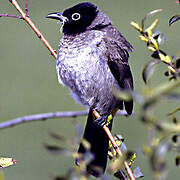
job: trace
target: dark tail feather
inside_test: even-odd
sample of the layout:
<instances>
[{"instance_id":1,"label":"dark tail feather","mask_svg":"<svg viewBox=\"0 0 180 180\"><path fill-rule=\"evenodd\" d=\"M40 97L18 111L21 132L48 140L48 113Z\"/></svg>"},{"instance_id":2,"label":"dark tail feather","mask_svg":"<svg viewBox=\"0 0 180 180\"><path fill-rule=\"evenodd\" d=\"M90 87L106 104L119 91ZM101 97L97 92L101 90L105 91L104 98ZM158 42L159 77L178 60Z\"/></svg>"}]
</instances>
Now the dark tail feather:
<instances>
[{"instance_id":1,"label":"dark tail feather","mask_svg":"<svg viewBox=\"0 0 180 180\"><path fill-rule=\"evenodd\" d=\"M124 84L124 89L128 89L126 90L130 89L128 90L133 90L133 81L132 74L131 77L130 75L128 79L127 77L124 81L123 86ZM125 103L124 101L125 109L129 115L131 115L133 110L133 100L129 101L125 101Z\"/></svg>"},{"instance_id":2,"label":"dark tail feather","mask_svg":"<svg viewBox=\"0 0 180 180\"><path fill-rule=\"evenodd\" d=\"M106 167L107 162L107 158L108 152L109 141L108 137L103 129L104 128L97 127L97 126L93 121L94 119L92 110L90 109L88 116L87 123L85 129L83 138L87 140L90 143L91 147L90 152L94 155L94 159L88 164L87 169L88 173L92 174L93 176L97 177L101 176L104 172ZM86 150L81 143L78 152L83 154L87 151ZM110 131L112 126L112 121L110 125L109 126ZM98 170L101 169L101 171ZM97 167L99 168L94 168Z\"/></svg>"}]
</instances>

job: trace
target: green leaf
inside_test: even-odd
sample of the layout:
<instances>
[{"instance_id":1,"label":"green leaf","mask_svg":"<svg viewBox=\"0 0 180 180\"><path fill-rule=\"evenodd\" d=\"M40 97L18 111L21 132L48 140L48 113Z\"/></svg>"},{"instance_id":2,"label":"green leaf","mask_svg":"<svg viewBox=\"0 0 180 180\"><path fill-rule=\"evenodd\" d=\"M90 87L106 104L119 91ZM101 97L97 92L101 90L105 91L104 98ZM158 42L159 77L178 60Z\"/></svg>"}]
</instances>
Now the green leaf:
<instances>
[{"instance_id":1,"label":"green leaf","mask_svg":"<svg viewBox=\"0 0 180 180\"><path fill-rule=\"evenodd\" d=\"M64 137L61 135L57 134L53 132L51 132L49 133L52 138L56 140L58 140L64 142L65 141L65 137Z\"/></svg>"},{"instance_id":2,"label":"green leaf","mask_svg":"<svg viewBox=\"0 0 180 180\"><path fill-rule=\"evenodd\" d=\"M124 137L120 134L116 134L115 137L119 140L123 142L124 142Z\"/></svg>"},{"instance_id":3,"label":"green leaf","mask_svg":"<svg viewBox=\"0 0 180 180\"><path fill-rule=\"evenodd\" d=\"M162 122L164 123L158 124L158 126L157 127L162 131L166 132L167 134L172 133L170 134L175 133L180 133L180 124L179 123L177 124Z\"/></svg>"},{"instance_id":4,"label":"green leaf","mask_svg":"<svg viewBox=\"0 0 180 180\"><path fill-rule=\"evenodd\" d=\"M142 74L143 79L146 84L147 82L152 76L154 72L155 66L161 62L161 60L154 59L156 60L152 60L147 63L144 68Z\"/></svg>"},{"instance_id":5,"label":"green leaf","mask_svg":"<svg viewBox=\"0 0 180 180\"><path fill-rule=\"evenodd\" d=\"M58 154L67 156L71 156L72 154L70 151L65 148L55 145L44 144L44 146L46 149L47 150L51 153L54 154Z\"/></svg>"},{"instance_id":6,"label":"green leaf","mask_svg":"<svg viewBox=\"0 0 180 180\"><path fill-rule=\"evenodd\" d=\"M180 20L180 15L176 15L172 17L169 21L169 26L171 26L171 25L179 20Z\"/></svg>"},{"instance_id":7,"label":"green leaf","mask_svg":"<svg viewBox=\"0 0 180 180\"><path fill-rule=\"evenodd\" d=\"M153 39L156 39L158 43L158 45L163 45L165 42L166 41L168 40L166 36L161 32L155 29L152 36L155 38Z\"/></svg>"},{"instance_id":8,"label":"green leaf","mask_svg":"<svg viewBox=\"0 0 180 180\"><path fill-rule=\"evenodd\" d=\"M180 56L176 61L176 68L180 68Z\"/></svg>"},{"instance_id":9,"label":"green leaf","mask_svg":"<svg viewBox=\"0 0 180 180\"><path fill-rule=\"evenodd\" d=\"M172 121L174 124L178 124L178 121L176 117L174 116L172 117Z\"/></svg>"},{"instance_id":10,"label":"green leaf","mask_svg":"<svg viewBox=\"0 0 180 180\"><path fill-rule=\"evenodd\" d=\"M176 167L177 166L179 166L180 164L180 156L177 156L175 160Z\"/></svg>"},{"instance_id":11,"label":"green leaf","mask_svg":"<svg viewBox=\"0 0 180 180\"><path fill-rule=\"evenodd\" d=\"M154 10L150 12L147 14L146 15L142 20L141 25L142 23L142 27L144 30L144 25L146 20L150 17L157 13L161 12L163 10L161 9L156 9L158 10Z\"/></svg>"},{"instance_id":12,"label":"green leaf","mask_svg":"<svg viewBox=\"0 0 180 180\"><path fill-rule=\"evenodd\" d=\"M120 170L123 166L123 164L126 159L126 152L125 154L124 152L122 156L118 156L118 158L117 158L110 163L109 169L111 173L114 173Z\"/></svg>"},{"instance_id":13,"label":"green leaf","mask_svg":"<svg viewBox=\"0 0 180 180\"><path fill-rule=\"evenodd\" d=\"M167 114L169 115L167 116L173 115L177 112L180 111L180 107L177 108L171 112Z\"/></svg>"},{"instance_id":14,"label":"green leaf","mask_svg":"<svg viewBox=\"0 0 180 180\"><path fill-rule=\"evenodd\" d=\"M120 90L114 89L113 92L116 97L122 100L127 101L131 101L132 99L136 101L140 104L144 103L144 99L143 96L142 96L138 94L134 91L130 90Z\"/></svg>"},{"instance_id":15,"label":"green leaf","mask_svg":"<svg viewBox=\"0 0 180 180\"><path fill-rule=\"evenodd\" d=\"M0 168L3 168L11 166L17 163L17 160L13 158L10 158L0 157Z\"/></svg>"},{"instance_id":16,"label":"green leaf","mask_svg":"<svg viewBox=\"0 0 180 180\"><path fill-rule=\"evenodd\" d=\"M122 170L118 170L118 171L114 173L114 176L120 180L126 180L127 178L127 177L124 171L121 169Z\"/></svg>"},{"instance_id":17,"label":"green leaf","mask_svg":"<svg viewBox=\"0 0 180 180\"><path fill-rule=\"evenodd\" d=\"M149 105L151 105L157 101L157 99L163 95L166 95L175 89L179 87L180 87L180 80L175 80L177 81L171 81L164 84L157 86L159 87L154 88L149 91L151 93L147 94L147 101L144 103L148 104L150 102L154 102Z\"/></svg>"},{"instance_id":18,"label":"green leaf","mask_svg":"<svg viewBox=\"0 0 180 180\"><path fill-rule=\"evenodd\" d=\"M126 158L126 160L130 161L134 161L136 157L136 153L132 151L129 151L129 150L125 152Z\"/></svg>"},{"instance_id":19,"label":"green leaf","mask_svg":"<svg viewBox=\"0 0 180 180\"><path fill-rule=\"evenodd\" d=\"M114 93L116 97L122 100L127 101L131 101L132 100L132 96L130 95L129 91L121 90L114 89Z\"/></svg>"},{"instance_id":20,"label":"green leaf","mask_svg":"<svg viewBox=\"0 0 180 180\"><path fill-rule=\"evenodd\" d=\"M0 172L0 180L5 180L3 171L1 169Z\"/></svg>"},{"instance_id":21,"label":"green leaf","mask_svg":"<svg viewBox=\"0 0 180 180\"><path fill-rule=\"evenodd\" d=\"M68 180L68 178L63 176L57 176L52 179L54 180Z\"/></svg>"},{"instance_id":22,"label":"green leaf","mask_svg":"<svg viewBox=\"0 0 180 180\"><path fill-rule=\"evenodd\" d=\"M133 172L133 173L136 179L137 177L137 179L140 178L144 177L143 173L141 171L140 167L136 167Z\"/></svg>"},{"instance_id":23,"label":"green leaf","mask_svg":"<svg viewBox=\"0 0 180 180\"><path fill-rule=\"evenodd\" d=\"M180 143L180 135L178 134L174 135L173 134L172 139L173 143L178 144Z\"/></svg>"}]
</instances>

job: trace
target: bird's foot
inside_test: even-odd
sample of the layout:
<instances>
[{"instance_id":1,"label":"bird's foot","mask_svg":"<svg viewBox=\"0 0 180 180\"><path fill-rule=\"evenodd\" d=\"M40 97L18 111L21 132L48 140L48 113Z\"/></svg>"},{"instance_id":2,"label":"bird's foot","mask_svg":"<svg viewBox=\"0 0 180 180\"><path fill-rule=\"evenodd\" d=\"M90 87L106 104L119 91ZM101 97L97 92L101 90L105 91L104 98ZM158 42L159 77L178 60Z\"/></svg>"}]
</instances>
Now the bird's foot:
<instances>
[{"instance_id":1,"label":"bird's foot","mask_svg":"<svg viewBox=\"0 0 180 180\"><path fill-rule=\"evenodd\" d=\"M97 126L102 128L103 126L107 124L109 115L102 115L102 116L94 120L94 122Z\"/></svg>"}]
</instances>

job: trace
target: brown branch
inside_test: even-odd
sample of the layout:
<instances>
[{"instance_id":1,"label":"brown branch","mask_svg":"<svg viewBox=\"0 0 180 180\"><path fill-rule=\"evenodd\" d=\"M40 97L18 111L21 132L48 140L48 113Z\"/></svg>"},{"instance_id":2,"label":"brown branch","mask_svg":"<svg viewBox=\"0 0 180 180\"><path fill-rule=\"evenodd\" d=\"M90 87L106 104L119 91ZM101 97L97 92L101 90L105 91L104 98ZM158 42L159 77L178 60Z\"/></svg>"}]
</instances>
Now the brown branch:
<instances>
[{"instance_id":1,"label":"brown branch","mask_svg":"<svg viewBox=\"0 0 180 180\"><path fill-rule=\"evenodd\" d=\"M73 111L71 112L55 112L45 113L30 115L28 115L20 117L10 120L0 123L0 129L8 128L11 127L22 124L28 122L36 121L40 121L49 119L64 118L70 117L75 118L81 116L86 116L88 113L88 111ZM119 115L127 116L128 115L126 111L120 111L116 114Z\"/></svg>"},{"instance_id":2,"label":"brown branch","mask_svg":"<svg viewBox=\"0 0 180 180\"><path fill-rule=\"evenodd\" d=\"M26 12L25 14L24 12L17 2L16 0L9 0L12 4L18 11L22 16L23 18L29 25L31 27L38 37L48 49L54 57L55 58L57 58L57 54L56 53L49 43L43 35L38 29L35 25L30 18L31 17L26 16Z\"/></svg>"},{"instance_id":3,"label":"brown branch","mask_svg":"<svg viewBox=\"0 0 180 180\"><path fill-rule=\"evenodd\" d=\"M20 19L25 19L21 16L14 15L8 14L0 14L0 17L8 17Z\"/></svg>"},{"instance_id":4,"label":"brown branch","mask_svg":"<svg viewBox=\"0 0 180 180\"><path fill-rule=\"evenodd\" d=\"M45 45L54 57L57 58L57 55L53 48L51 46L42 34L37 28L34 24L29 17L26 16L26 15L16 1L17 0L9 0L13 5L19 12L21 14L24 19L30 26L37 35L39 38ZM122 156L122 153L116 142L113 137L109 129L105 124L103 127L103 128L106 133L108 136L113 145L114 148L119 155ZM126 161L124 161L124 163L125 169L126 169L131 180L135 180L135 178L131 169ZM100 117L100 114L95 110L94 109L94 114L97 118Z\"/></svg>"},{"instance_id":5,"label":"brown branch","mask_svg":"<svg viewBox=\"0 0 180 180\"><path fill-rule=\"evenodd\" d=\"M111 142L114 148L120 157L121 155L122 157L123 153L121 151L120 147L119 147L111 133L109 129L105 124L103 127L103 128L109 138L109 139ZM124 161L124 166L131 180L135 180L135 178L133 173L127 161ZM94 109L93 114L94 114L96 118L100 118L101 117L99 113L95 110Z\"/></svg>"}]
</instances>

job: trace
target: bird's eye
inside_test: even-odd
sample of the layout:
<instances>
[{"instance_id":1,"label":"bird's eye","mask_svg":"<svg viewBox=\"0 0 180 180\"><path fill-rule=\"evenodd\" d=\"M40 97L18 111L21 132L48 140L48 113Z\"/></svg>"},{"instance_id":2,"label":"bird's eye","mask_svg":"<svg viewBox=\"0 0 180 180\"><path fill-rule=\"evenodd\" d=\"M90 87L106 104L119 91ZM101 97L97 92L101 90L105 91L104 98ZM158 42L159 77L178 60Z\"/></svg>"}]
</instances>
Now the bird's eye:
<instances>
[{"instance_id":1,"label":"bird's eye","mask_svg":"<svg viewBox=\"0 0 180 180\"><path fill-rule=\"evenodd\" d=\"M74 13L73 15L72 13L72 20L76 21L80 19L81 17L82 16L78 13Z\"/></svg>"}]
</instances>

